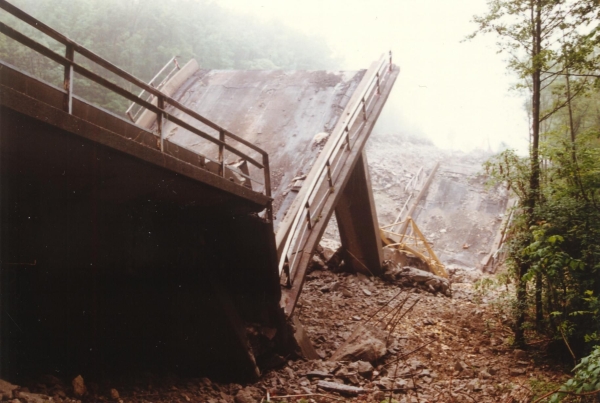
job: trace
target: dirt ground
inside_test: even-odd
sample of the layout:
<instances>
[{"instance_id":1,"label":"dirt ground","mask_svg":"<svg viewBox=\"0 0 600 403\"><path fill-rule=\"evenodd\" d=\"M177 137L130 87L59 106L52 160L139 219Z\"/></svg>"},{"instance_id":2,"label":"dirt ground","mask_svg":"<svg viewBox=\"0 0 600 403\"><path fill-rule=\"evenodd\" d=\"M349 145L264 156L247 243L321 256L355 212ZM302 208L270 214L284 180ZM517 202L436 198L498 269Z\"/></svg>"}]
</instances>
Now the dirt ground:
<instances>
[{"instance_id":1,"label":"dirt ground","mask_svg":"<svg viewBox=\"0 0 600 403\"><path fill-rule=\"evenodd\" d=\"M52 397L54 402L93 402L104 401L142 403L176 402L247 403L266 401L306 402L349 401L382 402L394 388L393 399L399 402L529 402L534 394L539 394L564 378L564 370L545 361L542 352L534 349L527 352L510 348L511 332L507 325L507 302L503 299L502 288L487 290L480 286L490 277L450 267L452 297L436 295L411 286L407 287L379 279L318 269L309 274L297 313L322 360L290 360L279 369L265 372L257 383L246 385L214 382L206 378L186 378L140 374L133 377L98 381L84 380L86 391L83 397L75 397L75 388L70 380L57 378L49 375L28 383L19 402L42 402L25 398L28 391ZM366 371L351 362L327 361L357 327L367 323L384 330L388 347L384 356L371 364L362 363ZM360 388L362 392L354 397L326 390L318 385L323 381ZM395 321L391 315L384 316L402 304Z\"/></svg>"}]
</instances>

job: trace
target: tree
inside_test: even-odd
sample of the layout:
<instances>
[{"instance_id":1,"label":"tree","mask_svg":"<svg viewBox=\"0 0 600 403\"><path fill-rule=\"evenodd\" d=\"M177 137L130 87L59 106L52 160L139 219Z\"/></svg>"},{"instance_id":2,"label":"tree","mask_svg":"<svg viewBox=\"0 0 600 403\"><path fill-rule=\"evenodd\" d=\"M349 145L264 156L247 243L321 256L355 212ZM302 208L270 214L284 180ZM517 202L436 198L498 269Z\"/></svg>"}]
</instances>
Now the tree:
<instances>
[{"instance_id":1,"label":"tree","mask_svg":"<svg viewBox=\"0 0 600 403\"><path fill-rule=\"evenodd\" d=\"M150 80L172 56L178 55L180 65L195 57L203 69L334 69L340 65L324 41L301 33L279 24L262 24L249 16L238 14L221 7L215 2L207 0L13 0L16 6L111 62L145 81ZM58 65L0 34L0 58L54 85L62 85L62 71ZM121 115L127 107L128 101L109 92L88 80L77 78L74 85L75 94ZM8 24L38 41L47 44L61 55L65 47L57 46L38 31L5 15ZM139 90L128 83L117 79L120 84L137 94ZM106 73L89 65L91 69L100 74Z\"/></svg>"},{"instance_id":2,"label":"tree","mask_svg":"<svg viewBox=\"0 0 600 403\"><path fill-rule=\"evenodd\" d=\"M586 86L582 85L580 90L572 91L568 82L567 100L548 111L542 111L542 93L562 74L586 74L594 63L590 58L598 38L598 20L593 18L598 15L598 2L594 0L490 0L488 13L482 16L475 16L474 20L479 26L478 30L468 38L472 38L481 33L492 33L497 34L499 51L509 54L509 68L516 72L521 79L520 88L528 90L530 95L529 111L530 121L530 145L529 168L527 172L527 184L520 200L523 216L521 224L525 230L521 232L519 239L520 250L513 254L518 278L517 293L517 312L515 326L515 343L524 344L523 326L525 321L525 313L527 296L526 279L532 264L530 255L522 252L526 246L534 242L533 232L527 230L538 224L539 218L536 213L542 196L540 185L541 172L540 155L540 139L542 123L571 102L573 98L581 93ZM535 281L536 319L539 324L542 313L542 276L537 273Z\"/></svg>"}]
</instances>

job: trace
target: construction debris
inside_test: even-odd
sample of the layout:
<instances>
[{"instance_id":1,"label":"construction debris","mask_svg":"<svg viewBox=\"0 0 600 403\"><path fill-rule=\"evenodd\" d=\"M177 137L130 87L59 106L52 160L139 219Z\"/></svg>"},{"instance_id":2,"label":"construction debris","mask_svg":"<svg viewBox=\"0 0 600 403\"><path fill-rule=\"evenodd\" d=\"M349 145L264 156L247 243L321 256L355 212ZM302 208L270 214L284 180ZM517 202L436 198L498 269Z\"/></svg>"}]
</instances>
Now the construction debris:
<instances>
[{"instance_id":1,"label":"construction debris","mask_svg":"<svg viewBox=\"0 0 600 403\"><path fill-rule=\"evenodd\" d=\"M317 385L318 388L326 390L326 391L335 392L345 395L352 396L356 396L365 392L363 388L346 385L341 383L324 381L319 381Z\"/></svg>"},{"instance_id":2,"label":"construction debris","mask_svg":"<svg viewBox=\"0 0 600 403\"><path fill-rule=\"evenodd\" d=\"M388 225L381 228L381 237L386 249L393 249L399 253L392 255L396 263L404 263L411 258L417 258L420 262L421 268L441 277L448 277L445 267L441 262L418 227L415 221L410 216L406 220ZM393 231L396 226L400 226L400 231L397 233Z\"/></svg>"}]
</instances>

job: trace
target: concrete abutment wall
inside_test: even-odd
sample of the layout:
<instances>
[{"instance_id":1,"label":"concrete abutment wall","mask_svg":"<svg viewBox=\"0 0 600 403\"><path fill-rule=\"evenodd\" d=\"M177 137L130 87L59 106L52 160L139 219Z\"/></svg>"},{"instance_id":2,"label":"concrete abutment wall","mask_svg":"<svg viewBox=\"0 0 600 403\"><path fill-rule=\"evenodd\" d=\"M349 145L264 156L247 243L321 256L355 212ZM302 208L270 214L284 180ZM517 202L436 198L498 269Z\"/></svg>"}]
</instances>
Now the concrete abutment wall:
<instances>
[{"instance_id":1,"label":"concrete abutment wall","mask_svg":"<svg viewBox=\"0 0 600 403\"><path fill-rule=\"evenodd\" d=\"M285 347L285 324L278 305L280 296L272 225L256 215L263 207L67 132L2 106L0 110L0 154L1 270L0 377L15 380L36 373L100 373L107 370L154 369L245 379L257 376L256 362ZM248 339L248 325L259 329L258 336ZM251 343L265 349L250 348Z\"/></svg>"}]
</instances>

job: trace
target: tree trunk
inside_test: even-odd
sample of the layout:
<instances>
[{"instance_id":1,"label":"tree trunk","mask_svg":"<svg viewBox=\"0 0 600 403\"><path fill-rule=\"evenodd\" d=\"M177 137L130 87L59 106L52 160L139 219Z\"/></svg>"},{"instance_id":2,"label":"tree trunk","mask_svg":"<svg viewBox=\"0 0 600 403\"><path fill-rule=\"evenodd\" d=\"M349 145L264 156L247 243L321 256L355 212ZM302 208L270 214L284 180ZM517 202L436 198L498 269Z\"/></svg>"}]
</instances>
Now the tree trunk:
<instances>
[{"instance_id":1,"label":"tree trunk","mask_svg":"<svg viewBox=\"0 0 600 403\"><path fill-rule=\"evenodd\" d=\"M535 300L536 316L535 320L536 324L536 328L538 332L542 331L543 314L542 295L542 285L543 287L542 277L541 273L537 273L535 281Z\"/></svg>"},{"instance_id":2,"label":"tree trunk","mask_svg":"<svg viewBox=\"0 0 600 403\"><path fill-rule=\"evenodd\" d=\"M540 125L541 83L541 64L538 56L541 52L542 31L541 28L541 18L542 0L531 0L531 6L532 50L531 55L532 71L531 75L532 81L532 118L530 158L531 169L530 178L530 189L524 204L527 222L530 227L535 224L536 220L534 211L539 197L540 181L539 147ZM519 265L519 281L517 287L517 299L518 309L516 321L515 338L515 344L522 346L525 344L524 335L522 327L525 322L525 311L527 303L526 298L526 282L522 280L529 270L529 265L526 261L522 261Z\"/></svg>"}]
</instances>

